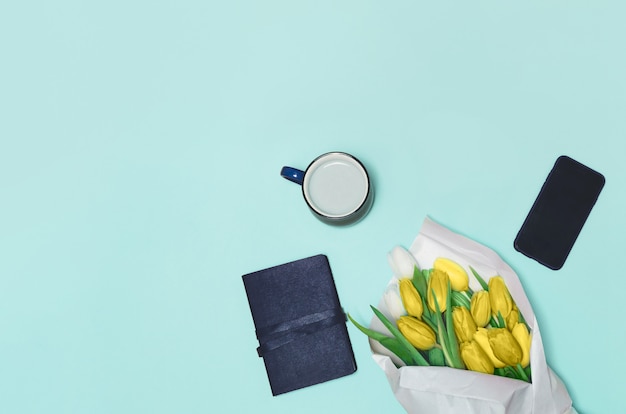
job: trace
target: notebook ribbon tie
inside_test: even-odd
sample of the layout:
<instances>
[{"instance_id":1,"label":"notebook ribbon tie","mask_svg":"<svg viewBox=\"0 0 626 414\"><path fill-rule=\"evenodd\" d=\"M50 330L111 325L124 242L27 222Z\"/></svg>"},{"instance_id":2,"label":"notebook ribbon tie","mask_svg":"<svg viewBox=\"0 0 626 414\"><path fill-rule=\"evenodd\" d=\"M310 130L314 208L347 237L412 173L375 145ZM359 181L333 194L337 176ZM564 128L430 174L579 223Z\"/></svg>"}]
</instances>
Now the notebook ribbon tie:
<instances>
[{"instance_id":1,"label":"notebook ribbon tie","mask_svg":"<svg viewBox=\"0 0 626 414\"><path fill-rule=\"evenodd\" d=\"M295 340L346 321L346 316L341 308L336 308L311 314L298 318L259 329L256 332L260 345L257 349L257 354L261 357L268 352L281 347Z\"/></svg>"}]
</instances>

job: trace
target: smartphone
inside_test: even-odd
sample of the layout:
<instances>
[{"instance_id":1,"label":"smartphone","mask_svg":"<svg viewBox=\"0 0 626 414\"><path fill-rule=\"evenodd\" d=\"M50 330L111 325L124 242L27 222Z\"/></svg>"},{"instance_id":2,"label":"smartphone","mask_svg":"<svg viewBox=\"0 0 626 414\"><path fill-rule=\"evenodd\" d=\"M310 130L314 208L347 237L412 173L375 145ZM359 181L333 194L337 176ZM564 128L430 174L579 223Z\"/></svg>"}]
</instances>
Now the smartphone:
<instances>
[{"instance_id":1,"label":"smartphone","mask_svg":"<svg viewBox=\"0 0 626 414\"><path fill-rule=\"evenodd\" d=\"M585 222L597 200L605 182L604 176L596 171L567 156L560 156L556 161L518 233L514 242L514 248L521 253L554 270L562 268Z\"/></svg>"}]
</instances>

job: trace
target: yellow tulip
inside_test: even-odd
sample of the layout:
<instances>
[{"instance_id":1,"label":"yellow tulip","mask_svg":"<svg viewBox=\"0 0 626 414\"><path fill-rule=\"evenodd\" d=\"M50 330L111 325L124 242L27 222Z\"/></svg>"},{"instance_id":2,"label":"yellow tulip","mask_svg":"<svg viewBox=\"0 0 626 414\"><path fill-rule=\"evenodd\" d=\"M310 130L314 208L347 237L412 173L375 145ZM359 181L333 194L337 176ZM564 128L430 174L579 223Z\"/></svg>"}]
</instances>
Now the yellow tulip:
<instances>
[{"instance_id":1,"label":"yellow tulip","mask_svg":"<svg viewBox=\"0 0 626 414\"><path fill-rule=\"evenodd\" d=\"M421 318L423 311L423 306L421 297L416 289L413 284L411 279L405 278L399 280L399 286L400 294L404 307L408 314L417 318Z\"/></svg>"},{"instance_id":2,"label":"yellow tulip","mask_svg":"<svg viewBox=\"0 0 626 414\"><path fill-rule=\"evenodd\" d=\"M531 341L532 337L524 323L519 323L512 329L512 334L519 344L522 350L523 355L520 363L523 368L529 365L530 359L530 353Z\"/></svg>"},{"instance_id":3,"label":"yellow tulip","mask_svg":"<svg viewBox=\"0 0 626 414\"><path fill-rule=\"evenodd\" d=\"M497 318L498 312L506 319L511 311L514 304L508 289L505 284L504 279L500 276L495 276L490 279L488 284L491 307L493 313Z\"/></svg>"},{"instance_id":4,"label":"yellow tulip","mask_svg":"<svg viewBox=\"0 0 626 414\"><path fill-rule=\"evenodd\" d=\"M468 342L472 340L473 336L477 329L475 322L471 315L469 310L463 306L453 308L452 315L454 330L455 333L459 342Z\"/></svg>"},{"instance_id":5,"label":"yellow tulip","mask_svg":"<svg viewBox=\"0 0 626 414\"><path fill-rule=\"evenodd\" d=\"M477 329L477 332L475 333L473 338L475 342L477 342L491 361L496 368L502 368L507 365L501 361L497 358L495 356L492 349L488 338L487 329L481 327Z\"/></svg>"},{"instance_id":6,"label":"yellow tulip","mask_svg":"<svg viewBox=\"0 0 626 414\"><path fill-rule=\"evenodd\" d=\"M469 280L467 272L457 263L449 259L440 257L435 260L433 267L435 269L440 270L448 274L449 280L450 278L451 289L457 291L464 291L468 290L468 286Z\"/></svg>"},{"instance_id":7,"label":"yellow tulip","mask_svg":"<svg viewBox=\"0 0 626 414\"><path fill-rule=\"evenodd\" d=\"M508 329L504 328L494 328L487 331L489 342L495 356L507 365L514 366L522 361L523 352L519 344Z\"/></svg>"},{"instance_id":8,"label":"yellow tulip","mask_svg":"<svg viewBox=\"0 0 626 414\"><path fill-rule=\"evenodd\" d=\"M436 337L434 331L425 323L411 316L402 316L397 322L397 327L406 339L417 349L426 351L432 348L436 342Z\"/></svg>"},{"instance_id":9,"label":"yellow tulip","mask_svg":"<svg viewBox=\"0 0 626 414\"><path fill-rule=\"evenodd\" d=\"M460 345L460 349L461 357L466 366L470 370L490 374L494 374L494 365L488 356L483 350L481 346L475 341L465 342Z\"/></svg>"},{"instance_id":10,"label":"yellow tulip","mask_svg":"<svg viewBox=\"0 0 626 414\"><path fill-rule=\"evenodd\" d=\"M506 322L506 326L511 332L518 323L519 321L519 311L515 305L514 305L511 311L505 321Z\"/></svg>"},{"instance_id":11,"label":"yellow tulip","mask_svg":"<svg viewBox=\"0 0 626 414\"><path fill-rule=\"evenodd\" d=\"M428 280L428 289L427 296L429 308L434 312L436 312L435 302L434 297L436 297L440 312L446 311L447 293L447 287L449 279L447 273L433 268ZM435 295L433 297L433 290Z\"/></svg>"},{"instance_id":12,"label":"yellow tulip","mask_svg":"<svg viewBox=\"0 0 626 414\"><path fill-rule=\"evenodd\" d=\"M470 310L471 314L475 321L477 326L482 327L486 326L489 322L491 317L491 306L489 296L489 292L482 290L474 293L471 299L470 306Z\"/></svg>"}]
</instances>

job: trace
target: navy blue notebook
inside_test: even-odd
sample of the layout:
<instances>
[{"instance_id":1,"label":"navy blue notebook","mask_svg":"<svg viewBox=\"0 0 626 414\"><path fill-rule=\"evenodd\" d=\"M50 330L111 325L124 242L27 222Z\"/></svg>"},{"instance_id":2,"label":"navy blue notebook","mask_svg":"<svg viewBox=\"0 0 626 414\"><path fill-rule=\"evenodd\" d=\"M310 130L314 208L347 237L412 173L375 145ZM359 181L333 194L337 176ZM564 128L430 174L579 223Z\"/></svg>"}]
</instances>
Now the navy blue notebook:
<instances>
[{"instance_id":1,"label":"navy blue notebook","mask_svg":"<svg viewBox=\"0 0 626 414\"><path fill-rule=\"evenodd\" d=\"M318 255L247 274L242 276L259 343L257 351L264 361L273 396L352 374L356 371L356 364L346 325L346 317L341 307L328 260L325 255Z\"/></svg>"}]
</instances>

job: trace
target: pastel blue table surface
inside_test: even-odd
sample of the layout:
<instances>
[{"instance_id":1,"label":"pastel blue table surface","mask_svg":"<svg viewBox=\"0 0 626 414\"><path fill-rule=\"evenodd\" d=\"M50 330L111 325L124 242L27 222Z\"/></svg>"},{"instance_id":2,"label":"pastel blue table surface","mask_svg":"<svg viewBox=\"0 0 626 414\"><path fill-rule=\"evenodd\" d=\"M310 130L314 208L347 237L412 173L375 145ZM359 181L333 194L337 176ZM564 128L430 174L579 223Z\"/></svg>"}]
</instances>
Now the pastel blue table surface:
<instances>
[{"instance_id":1,"label":"pastel blue table surface","mask_svg":"<svg viewBox=\"0 0 626 414\"><path fill-rule=\"evenodd\" d=\"M357 319L367 322L391 275L385 256L395 245L410 246L426 216L495 250L518 272L541 326L548 363L564 381L580 413L611 413L623 411L626 335L623 324L624 282L626 90L625 6L622 1L427 2L405 1L170 1L2 2L0 17L0 413L402 413L371 353L365 336L349 325L358 370L354 375L272 398L241 279L242 274L321 253L329 257L342 305ZM552 271L513 250L514 238L557 156L568 155L606 175L605 187L563 269ZM320 223L307 209L298 186L279 176L282 165L303 168L320 153L339 150L354 154L368 167L377 192L370 215L354 226L339 228Z\"/></svg>"}]
</instances>

